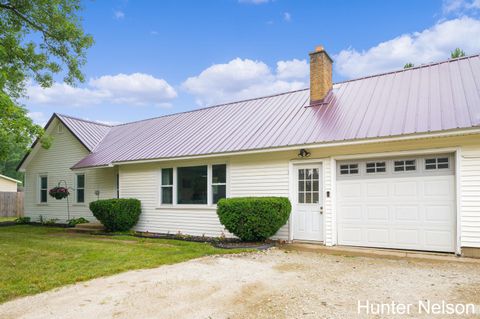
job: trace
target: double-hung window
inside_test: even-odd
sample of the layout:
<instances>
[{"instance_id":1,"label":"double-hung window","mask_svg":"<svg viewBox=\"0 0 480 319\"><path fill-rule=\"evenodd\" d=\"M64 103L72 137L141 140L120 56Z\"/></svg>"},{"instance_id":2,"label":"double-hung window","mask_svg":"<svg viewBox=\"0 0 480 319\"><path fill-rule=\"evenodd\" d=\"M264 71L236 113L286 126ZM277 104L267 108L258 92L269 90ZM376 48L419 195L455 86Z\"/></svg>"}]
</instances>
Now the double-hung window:
<instances>
[{"instance_id":1,"label":"double-hung window","mask_svg":"<svg viewBox=\"0 0 480 319\"><path fill-rule=\"evenodd\" d=\"M226 167L225 163L220 165L212 165L212 180L211 184L212 190L212 203L215 204L222 198L226 198Z\"/></svg>"},{"instance_id":2,"label":"double-hung window","mask_svg":"<svg viewBox=\"0 0 480 319\"><path fill-rule=\"evenodd\" d=\"M201 205L212 204L216 204L219 199L226 197L227 174L225 164L217 164L213 165L207 165L169 168L161 169L161 181L160 204L184 204L188 205L193 204Z\"/></svg>"},{"instance_id":3,"label":"double-hung window","mask_svg":"<svg viewBox=\"0 0 480 319\"><path fill-rule=\"evenodd\" d=\"M164 168L161 172L161 203L164 204L172 204L173 202L173 169L171 168Z\"/></svg>"},{"instance_id":4,"label":"double-hung window","mask_svg":"<svg viewBox=\"0 0 480 319\"><path fill-rule=\"evenodd\" d=\"M75 189L76 195L76 202L79 203L84 203L85 201L85 174L76 174L76 185Z\"/></svg>"},{"instance_id":5,"label":"double-hung window","mask_svg":"<svg viewBox=\"0 0 480 319\"><path fill-rule=\"evenodd\" d=\"M47 203L48 193L48 178L46 175L43 175L39 176L39 202L42 203Z\"/></svg>"}]
</instances>

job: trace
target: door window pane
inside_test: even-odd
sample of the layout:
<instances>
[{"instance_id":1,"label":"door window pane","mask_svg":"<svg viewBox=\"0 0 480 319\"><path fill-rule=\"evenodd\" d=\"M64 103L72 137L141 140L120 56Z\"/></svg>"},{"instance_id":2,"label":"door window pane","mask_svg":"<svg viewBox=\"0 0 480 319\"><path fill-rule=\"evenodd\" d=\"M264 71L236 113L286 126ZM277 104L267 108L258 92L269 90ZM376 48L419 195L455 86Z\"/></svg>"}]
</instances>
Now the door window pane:
<instances>
[{"instance_id":1,"label":"door window pane","mask_svg":"<svg viewBox=\"0 0 480 319\"><path fill-rule=\"evenodd\" d=\"M299 176L297 193L298 195L298 203L303 204L315 204L319 202L319 169L298 169L298 178Z\"/></svg>"},{"instance_id":2,"label":"door window pane","mask_svg":"<svg viewBox=\"0 0 480 319\"><path fill-rule=\"evenodd\" d=\"M207 166L196 166L194 167L179 167L177 170L177 195L179 204L207 204Z\"/></svg>"}]
</instances>

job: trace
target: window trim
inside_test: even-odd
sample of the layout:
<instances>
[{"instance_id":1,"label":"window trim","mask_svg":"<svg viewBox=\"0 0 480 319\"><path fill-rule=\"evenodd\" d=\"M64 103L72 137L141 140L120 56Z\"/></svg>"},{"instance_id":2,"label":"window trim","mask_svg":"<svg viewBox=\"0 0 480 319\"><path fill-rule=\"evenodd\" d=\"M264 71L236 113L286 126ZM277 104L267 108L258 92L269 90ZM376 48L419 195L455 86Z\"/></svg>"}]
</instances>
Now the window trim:
<instances>
[{"instance_id":1,"label":"window trim","mask_svg":"<svg viewBox=\"0 0 480 319\"><path fill-rule=\"evenodd\" d=\"M382 160L378 161L366 161L365 164L365 173L368 177L368 175L379 174L387 174L388 172L388 168L387 161L383 161ZM373 172L369 172L368 169L369 169L368 164L372 164L373 162L374 166L373 168L374 170ZM380 167L376 164L383 164L384 171L378 171L376 170ZM383 166L379 166L381 167Z\"/></svg>"},{"instance_id":2,"label":"window trim","mask_svg":"<svg viewBox=\"0 0 480 319\"><path fill-rule=\"evenodd\" d=\"M360 175L361 169L360 163L356 162L357 163L344 163L339 165L339 172L338 172L340 176L347 176L356 175ZM352 171L351 165L356 165L357 167L353 169L357 169L355 173L350 172ZM345 175L341 172L346 170L341 168L343 166L345 165L347 166Z\"/></svg>"},{"instance_id":3,"label":"window trim","mask_svg":"<svg viewBox=\"0 0 480 319\"><path fill-rule=\"evenodd\" d=\"M226 161L219 162L212 162L195 164L175 165L171 165L165 166L160 168L158 174L157 207L158 208L216 208L217 205L213 203L213 198L212 181L213 177L212 170L212 166L217 165L226 165L226 198L230 197L229 196L230 174L229 168L230 164ZM178 191L177 184L177 169L185 167L195 167L198 166L207 166L207 204L178 204L177 191ZM172 204L163 204L161 196L162 196L162 169L167 169L169 168L173 169L173 189Z\"/></svg>"},{"instance_id":4,"label":"window trim","mask_svg":"<svg viewBox=\"0 0 480 319\"><path fill-rule=\"evenodd\" d=\"M44 173L42 173L38 175L37 183L38 181L37 196L38 196L37 201L38 204L44 204L42 205L48 204L48 181L48 174ZM46 190L46 200L44 203L41 199L41 194L42 190ZM44 176L47 180L47 186L46 188L42 188L42 179Z\"/></svg>"},{"instance_id":5,"label":"window trim","mask_svg":"<svg viewBox=\"0 0 480 319\"><path fill-rule=\"evenodd\" d=\"M86 182L87 182L86 178L86 174L83 172L79 172L75 174L75 203L78 204L82 205L86 203ZM83 188L78 187L78 177L81 175L85 176L84 177L84 184ZM78 199L78 191L79 189L83 189L83 193L84 199L83 197L83 202L79 202Z\"/></svg>"},{"instance_id":6,"label":"window trim","mask_svg":"<svg viewBox=\"0 0 480 319\"><path fill-rule=\"evenodd\" d=\"M176 177L176 169L172 167L166 167L160 169L160 182L159 203L160 205L169 206L174 205L172 204L176 202L176 195L175 190L176 190L174 186ZM163 188L165 187L171 187L172 189L172 203L163 203ZM163 184L163 172L161 172L165 169L172 169L172 184Z\"/></svg>"},{"instance_id":7,"label":"window trim","mask_svg":"<svg viewBox=\"0 0 480 319\"><path fill-rule=\"evenodd\" d=\"M209 188L207 191L207 195L211 201L212 202L208 203L208 198L206 202L211 205L216 205L216 203L213 203L213 186L225 186L225 193L227 193L227 164L212 164L208 166L207 170L208 178L207 187ZM213 166L216 166L225 165L225 172L226 174L224 183L214 183L213 180ZM208 194L208 191L210 191L210 194Z\"/></svg>"}]
</instances>

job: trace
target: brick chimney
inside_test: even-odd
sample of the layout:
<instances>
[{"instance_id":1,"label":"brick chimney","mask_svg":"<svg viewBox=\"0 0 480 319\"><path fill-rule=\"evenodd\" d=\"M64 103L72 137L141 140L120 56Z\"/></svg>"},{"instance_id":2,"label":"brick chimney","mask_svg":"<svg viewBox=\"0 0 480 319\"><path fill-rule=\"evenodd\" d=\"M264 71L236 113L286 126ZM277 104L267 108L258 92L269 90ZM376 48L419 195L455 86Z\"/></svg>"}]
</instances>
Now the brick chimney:
<instances>
[{"instance_id":1,"label":"brick chimney","mask_svg":"<svg viewBox=\"0 0 480 319\"><path fill-rule=\"evenodd\" d=\"M309 53L310 57L310 104L314 104L321 101L325 98L327 94L332 88L332 65L333 61L328 54L324 49L323 46L317 46L314 52Z\"/></svg>"}]
</instances>

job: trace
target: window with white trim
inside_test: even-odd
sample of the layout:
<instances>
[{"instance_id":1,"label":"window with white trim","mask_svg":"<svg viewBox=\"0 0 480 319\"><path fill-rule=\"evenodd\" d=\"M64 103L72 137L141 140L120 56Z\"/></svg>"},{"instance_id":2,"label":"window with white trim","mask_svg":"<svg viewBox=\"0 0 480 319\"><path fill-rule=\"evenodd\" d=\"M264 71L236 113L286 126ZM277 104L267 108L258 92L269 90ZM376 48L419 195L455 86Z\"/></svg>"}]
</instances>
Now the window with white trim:
<instances>
[{"instance_id":1,"label":"window with white trim","mask_svg":"<svg viewBox=\"0 0 480 319\"><path fill-rule=\"evenodd\" d=\"M39 178L39 202L42 203L47 203L48 197L48 179L47 175L40 175Z\"/></svg>"},{"instance_id":2,"label":"window with white trim","mask_svg":"<svg viewBox=\"0 0 480 319\"><path fill-rule=\"evenodd\" d=\"M394 163L394 171L396 172L415 171L416 169L416 160L395 160Z\"/></svg>"},{"instance_id":3,"label":"window with white trim","mask_svg":"<svg viewBox=\"0 0 480 319\"><path fill-rule=\"evenodd\" d=\"M212 179L211 183L212 191L212 203L215 204L221 199L226 197L226 165L224 164L220 164L218 165L212 165Z\"/></svg>"},{"instance_id":4,"label":"window with white trim","mask_svg":"<svg viewBox=\"0 0 480 319\"><path fill-rule=\"evenodd\" d=\"M343 175L357 174L359 173L358 164L343 164L341 165L340 166L340 174Z\"/></svg>"},{"instance_id":5,"label":"window with white trim","mask_svg":"<svg viewBox=\"0 0 480 319\"><path fill-rule=\"evenodd\" d=\"M226 198L227 188L227 164L207 164L209 165L179 167L163 168L160 173L159 203L162 205L175 205L179 204L189 205L193 204L202 205L207 205L216 204L222 198Z\"/></svg>"},{"instance_id":6,"label":"window with white trim","mask_svg":"<svg viewBox=\"0 0 480 319\"><path fill-rule=\"evenodd\" d=\"M173 168L165 168L161 170L161 203L164 204L172 204L173 202Z\"/></svg>"},{"instance_id":7,"label":"window with white trim","mask_svg":"<svg viewBox=\"0 0 480 319\"><path fill-rule=\"evenodd\" d=\"M428 170L444 169L448 169L449 167L449 158L447 157L439 157L435 158L426 158L425 161L425 169Z\"/></svg>"},{"instance_id":8,"label":"window with white trim","mask_svg":"<svg viewBox=\"0 0 480 319\"><path fill-rule=\"evenodd\" d=\"M85 174L76 174L76 185L75 189L76 195L76 202L79 203L84 203L85 201Z\"/></svg>"},{"instance_id":9,"label":"window with white trim","mask_svg":"<svg viewBox=\"0 0 480 319\"><path fill-rule=\"evenodd\" d=\"M366 173L381 173L386 172L386 162L367 162L366 165Z\"/></svg>"}]
</instances>

